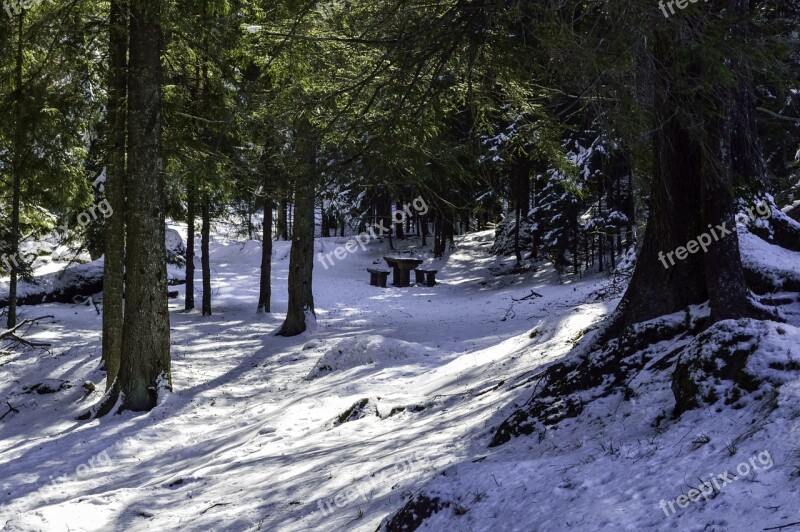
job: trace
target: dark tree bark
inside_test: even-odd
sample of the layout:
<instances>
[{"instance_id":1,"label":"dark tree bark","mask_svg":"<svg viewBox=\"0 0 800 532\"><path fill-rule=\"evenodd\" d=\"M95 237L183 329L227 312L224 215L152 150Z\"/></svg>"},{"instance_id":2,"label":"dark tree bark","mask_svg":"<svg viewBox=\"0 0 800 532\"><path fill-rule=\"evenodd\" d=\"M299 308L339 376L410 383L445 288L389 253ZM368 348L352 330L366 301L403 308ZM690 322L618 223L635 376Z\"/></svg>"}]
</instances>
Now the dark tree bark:
<instances>
[{"instance_id":1,"label":"dark tree bark","mask_svg":"<svg viewBox=\"0 0 800 532\"><path fill-rule=\"evenodd\" d=\"M522 217L527 218L530 210L530 174L533 166L531 161L526 156L520 155L515 158L511 178L512 182L514 203L519 209Z\"/></svg>"},{"instance_id":2,"label":"dark tree bark","mask_svg":"<svg viewBox=\"0 0 800 532\"><path fill-rule=\"evenodd\" d=\"M288 308L286 318L278 334L282 336L295 336L305 331L307 327L306 321L307 313L315 317L312 286L314 238L314 200L315 194L313 178L308 176L303 178L303 182L297 184L295 195L295 211L288 283Z\"/></svg>"},{"instance_id":3,"label":"dark tree bark","mask_svg":"<svg viewBox=\"0 0 800 532\"><path fill-rule=\"evenodd\" d=\"M379 232L379 236L392 236L391 208L392 204L391 197L387 194L380 194L376 201L376 222L379 223L381 228Z\"/></svg>"},{"instance_id":4,"label":"dark tree bark","mask_svg":"<svg viewBox=\"0 0 800 532\"><path fill-rule=\"evenodd\" d=\"M597 239L598 259L599 263L598 272L603 273L604 271L604 261L605 249L604 245L605 233L605 228L596 230L595 232ZM603 179L601 175L598 192L597 213L598 217L602 217L603 209L602 202L604 191Z\"/></svg>"},{"instance_id":5,"label":"dark tree bark","mask_svg":"<svg viewBox=\"0 0 800 532\"><path fill-rule=\"evenodd\" d=\"M195 308L194 280L195 268L195 232L196 206L195 193L191 185L187 185L187 237L185 275L186 282L185 291L185 310L189 311Z\"/></svg>"},{"instance_id":6,"label":"dark tree bark","mask_svg":"<svg viewBox=\"0 0 800 532\"><path fill-rule=\"evenodd\" d=\"M753 76L749 66L739 57L735 57L730 60L738 84L733 93L733 104L729 106L731 133L731 161L734 184L755 192L764 192L767 188L767 177L766 163L763 157L757 133L758 129L756 117L756 101ZM746 21L750 11L750 0L730 0L732 11ZM741 22L734 30L738 38L748 41L751 31L747 22Z\"/></svg>"},{"instance_id":7,"label":"dark tree bark","mask_svg":"<svg viewBox=\"0 0 800 532\"><path fill-rule=\"evenodd\" d=\"M627 176L627 186L625 198L625 214L628 219L626 226L625 237L625 251L626 253L635 245L636 239L635 227L636 213L633 184L633 180L634 180L632 168L629 167L629 172Z\"/></svg>"},{"instance_id":8,"label":"dark tree bark","mask_svg":"<svg viewBox=\"0 0 800 532\"><path fill-rule=\"evenodd\" d=\"M518 204L514 208L515 216L514 241L514 249L517 265L521 265L522 259L520 245L520 233L521 217L520 208Z\"/></svg>"},{"instance_id":9,"label":"dark tree bark","mask_svg":"<svg viewBox=\"0 0 800 532\"><path fill-rule=\"evenodd\" d=\"M130 41L128 99L128 200L126 213L126 287L121 361L118 377L98 408L97 415L103 415L111 411L121 396L120 410L147 411L156 406L160 391L172 389L165 238L165 180L162 169L161 71L160 57L161 33L159 4L140 0L130 0Z\"/></svg>"},{"instance_id":10,"label":"dark tree bark","mask_svg":"<svg viewBox=\"0 0 800 532\"><path fill-rule=\"evenodd\" d=\"M263 203L264 213L262 247L262 254L260 278L260 292L257 312L271 312L271 260L273 247L272 243L273 221L273 204L271 196L267 191L270 190L270 181L268 172L264 170L264 187L263 185L264 194Z\"/></svg>"},{"instance_id":11,"label":"dark tree bark","mask_svg":"<svg viewBox=\"0 0 800 532\"><path fill-rule=\"evenodd\" d=\"M394 237L392 217L392 197L387 193L379 195L377 202L377 209L376 214L381 228L379 232L380 236L386 236L388 240L390 250L395 250L394 245Z\"/></svg>"},{"instance_id":12,"label":"dark tree bark","mask_svg":"<svg viewBox=\"0 0 800 532\"><path fill-rule=\"evenodd\" d=\"M677 51L686 44L668 30L659 30L654 45L655 82L654 97L656 127L654 135L654 177L651 210L638 263L631 282L605 338L616 336L628 325L685 309L689 305L709 301L713 321L756 314L744 278L735 226L731 152L733 128L730 119L737 101L730 89L715 85L711 107L700 107L689 103L698 100L693 94L679 92L674 79L677 72L685 72L677 67ZM718 236L706 252L689 253L684 260L669 260L669 254L705 233ZM689 64L686 79L708 80L712 74L704 70L703 61L695 59ZM756 138L756 131L746 131L749 138ZM695 110L695 116L687 115L687 110Z\"/></svg>"},{"instance_id":13,"label":"dark tree bark","mask_svg":"<svg viewBox=\"0 0 800 532\"><path fill-rule=\"evenodd\" d=\"M279 204L277 223L277 238L281 241L288 241L288 225L287 221L288 201L286 197L281 197Z\"/></svg>"},{"instance_id":14,"label":"dark tree bark","mask_svg":"<svg viewBox=\"0 0 800 532\"><path fill-rule=\"evenodd\" d=\"M401 240L405 239L404 223L405 219L404 218L400 218L400 216L394 216L393 212L394 219L392 220L395 225L395 234L397 239ZM402 213L404 207L402 201L398 200L395 202L396 207L396 211Z\"/></svg>"},{"instance_id":15,"label":"dark tree bark","mask_svg":"<svg viewBox=\"0 0 800 532\"><path fill-rule=\"evenodd\" d=\"M450 245L449 249L452 250L455 248L455 242L454 238L455 234L455 213L452 207L448 205L445 207L443 215L442 253L444 251L448 241Z\"/></svg>"},{"instance_id":16,"label":"dark tree bark","mask_svg":"<svg viewBox=\"0 0 800 532\"><path fill-rule=\"evenodd\" d=\"M246 223L247 227L248 240L253 240L253 233L254 227L252 221L252 217L255 210L253 201L247 200L247 219Z\"/></svg>"},{"instance_id":17,"label":"dark tree bark","mask_svg":"<svg viewBox=\"0 0 800 532\"><path fill-rule=\"evenodd\" d=\"M209 250L210 246L210 200L207 194L205 194L203 200L201 211L202 222L201 235L202 287L203 285L202 310L202 316L208 316L212 315L211 302L211 279Z\"/></svg>"},{"instance_id":18,"label":"dark tree bark","mask_svg":"<svg viewBox=\"0 0 800 532\"><path fill-rule=\"evenodd\" d=\"M127 121L126 104L127 93L128 15L126 0L112 0L110 7L109 32L109 50L108 155L105 194L114 214L105 222L105 246L103 292L103 333L102 356L107 373L106 390L111 388L119 372L122 348L124 274L125 256L126 140L126 125Z\"/></svg>"},{"instance_id":19,"label":"dark tree bark","mask_svg":"<svg viewBox=\"0 0 800 532\"><path fill-rule=\"evenodd\" d=\"M321 226L320 237L330 237L330 228L329 221L327 213L324 208L324 204L321 204L320 208L321 210Z\"/></svg>"},{"instance_id":20,"label":"dark tree bark","mask_svg":"<svg viewBox=\"0 0 800 532\"><path fill-rule=\"evenodd\" d=\"M542 214L540 209L538 209L541 191L544 187L545 180L543 176L537 173L533 180L533 208L532 220L534 228L532 232L532 256L535 260L539 258L539 252L541 245L541 230L540 232Z\"/></svg>"},{"instance_id":21,"label":"dark tree bark","mask_svg":"<svg viewBox=\"0 0 800 532\"><path fill-rule=\"evenodd\" d=\"M530 209L530 173L533 165L527 157L518 154L514 159L510 177L512 204L514 211L515 218L514 239L514 248L517 264L520 264L522 260L522 255L520 247L520 231L522 222L527 219Z\"/></svg>"},{"instance_id":22,"label":"dark tree bark","mask_svg":"<svg viewBox=\"0 0 800 532\"><path fill-rule=\"evenodd\" d=\"M406 234L411 234L414 230L416 224L416 220L418 216L413 210L411 213L406 215L406 225L405 230ZM406 196L408 198L413 198L409 192Z\"/></svg>"},{"instance_id":23,"label":"dark tree bark","mask_svg":"<svg viewBox=\"0 0 800 532\"><path fill-rule=\"evenodd\" d=\"M309 136L310 125L305 124L300 133L301 149L306 150L306 167L296 183L295 190L295 202L288 284L288 307L286 319L277 334L281 336L295 336L304 332L307 328L306 318L315 318L312 284L314 258L315 206L316 144Z\"/></svg>"},{"instance_id":24,"label":"dark tree bark","mask_svg":"<svg viewBox=\"0 0 800 532\"><path fill-rule=\"evenodd\" d=\"M23 49L25 10L24 7L17 16L17 30L18 36L14 80L15 97L14 102L14 151L12 165L12 201L10 247L12 255L9 289L9 302L7 318L7 328L11 329L17 326L17 291L19 275L19 259L21 186L23 169L23 151L25 147L24 117L23 110L24 101L23 86L23 70L24 60Z\"/></svg>"},{"instance_id":25,"label":"dark tree bark","mask_svg":"<svg viewBox=\"0 0 800 532\"><path fill-rule=\"evenodd\" d=\"M434 228L433 238L434 242L434 257L438 258L443 256L445 247L443 216L441 211L437 211L433 222Z\"/></svg>"}]
</instances>

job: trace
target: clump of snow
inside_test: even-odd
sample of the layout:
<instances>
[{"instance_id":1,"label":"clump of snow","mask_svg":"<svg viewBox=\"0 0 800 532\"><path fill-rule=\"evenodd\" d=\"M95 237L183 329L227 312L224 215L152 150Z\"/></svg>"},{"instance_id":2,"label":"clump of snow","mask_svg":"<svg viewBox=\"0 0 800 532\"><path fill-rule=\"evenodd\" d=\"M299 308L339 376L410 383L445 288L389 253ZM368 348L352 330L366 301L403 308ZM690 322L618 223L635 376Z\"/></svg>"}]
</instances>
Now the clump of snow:
<instances>
[{"instance_id":1,"label":"clump of snow","mask_svg":"<svg viewBox=\"0 0 800 532\"><path fill-rule=\"evenodd\" d=\"M795 252L767 242L747 230L739 229L740 250L744 267L757 273L765 279L769 281L771 285L780 288L800 283L800 252Z\"/></svg>"},{"instance_id":2,"label":"clump of snow","mask_svg":"<svg viewBox=\"0 0 800 532\"><path fill-rule=\"evenodd\" d=\"M759 341L757 355L749 357L747 363L747 372L776 385L783 385L797 380L800 375L800 328L787 324L772 322L756 322L752 320L744 320L750 324L750 330L758 330Z\"/></svg>"},{"instance_id":3,"label":"clump of snow","mask_svg":"<svg viewBox=\"0 0 800 532\"><path fill-rule=\"evenodd\" d=\"M45 274L35 278L33 283L23 282L18 283L17 295L20 299L34 296L38 294L42 294L42 301L47 301L56 294L63 292L71 287L79 288L96 284L103 279L103 260L98 260L83 264L78 264L61 271ZM8 294L9 282L0 282L0 294Z\"/></svg>"},{"instance_id":4,"label":"clump of snow","mask_svg":"<svg viewBox=\"0 0 800 532\"><path fill-rule=\"evenodd\" d=\"M742 408L754 399L759 400L768 392L784 383L797 378L800 367L800 330L791 325L750 319L724 320L716 323L693 339L681 352L673 384L673 390L680 404L713 405L723 401L734 408Z\"/></svg>"},{"instance_id":5,"label":"clump of snow","mask_svg":"<svg viewBox=\"0 0 800 532\"><path fill-rule=\"evenodd\" d=\"M167 228L165 234L165 243L167 255L167 259L169 263L181 266L185 264L186 248L183 239L178 231L171 228Z\"/></svg>"},{"instance_id":6,"label":"clump of snow","mask_svg":"<svg viewBox=\"0 0 800 532\"><path fill-rule=\"evenodd\" d=\"M334 345L326 350L305 379L310 380L322 377L331 373L369 365L382 365L389 362L396 361L407 363L419 363L429 356L432 351L418 344L376 335L356 336L337 341Z\"/></svg>"},{"instance_id":7,"label":"clump of snow","mask_svg":"<svg viewBox=\"0 0 800 532\"><path fill-rule=\"evenodd\" d=\"M514 213L508 213L496 227L495 240L492 250L492 254L503 255L511 255L515 253L515 241L516 217ZM532 236L536 228L532 222L524 217L520 218L519 243L520 250L525 251L532 249L534 242Z\"/></svg>"},{"instance_id":8,"label":"clump of snow","mask_svg":"<svg viewBox=\"0 0 800 532\"><path fill-rule=\"evenodd\" d=\"M620 260L617 266L615 271L618 273L632 275L638 258L635 247L631 247L624 255Z\"/></svg>"}]
</instances>

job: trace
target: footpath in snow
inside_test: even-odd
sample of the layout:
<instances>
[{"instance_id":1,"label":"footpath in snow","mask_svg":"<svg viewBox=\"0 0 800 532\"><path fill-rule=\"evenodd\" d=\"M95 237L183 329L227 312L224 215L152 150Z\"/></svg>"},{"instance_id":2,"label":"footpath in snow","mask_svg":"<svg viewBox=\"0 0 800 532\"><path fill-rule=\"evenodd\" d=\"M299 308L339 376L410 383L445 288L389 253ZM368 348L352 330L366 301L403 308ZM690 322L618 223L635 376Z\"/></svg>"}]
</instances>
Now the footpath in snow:
<instances>
[{"instance_id":1,"label":"footpath in snow","mask_svg":"<svg viewBox=\"0 0 800 532\"><path fill-rule=\"evenodd\" d=\"M466 236L446 261L435 261L441 283L434 287L380 288L369 286L367 270L387 252L387 242L373 242L366 254L360 250L326 269L316 263L314 288L318 327L297 338L274 337L285 313L289 244L277 242L273 259L273 315L256 315L260 245L256 242L234 242L218 235L212 246L213 317L181 313L182 297L171 301L174 393L150 414L127 413L87 423L73 420L99 397L86 395L80 384L87 380L103 388L99 366L101 320L93 307L53 304L22 308L25 316L55 315L29 338L54 343L52 353L27 352L6 357L0 367L1 397L19 410L0 422L0 521L9 530L211 529L242 530L372 530L426 479L477 453L472 441L500 409L532 384L524 378L542 364L563 354L582 331L606 313L615 301L595 301L594 291L606 281L586 281L560 286L553 271L495 277L489 270L501 261L489 255L493 234L486 232ZM344 243L343 239L319 239L316 251L324 253ZM44 381L59 391L42 395L28 388ZM532 292L543 295L517 302Z\"/></svg>"}]
</instances>

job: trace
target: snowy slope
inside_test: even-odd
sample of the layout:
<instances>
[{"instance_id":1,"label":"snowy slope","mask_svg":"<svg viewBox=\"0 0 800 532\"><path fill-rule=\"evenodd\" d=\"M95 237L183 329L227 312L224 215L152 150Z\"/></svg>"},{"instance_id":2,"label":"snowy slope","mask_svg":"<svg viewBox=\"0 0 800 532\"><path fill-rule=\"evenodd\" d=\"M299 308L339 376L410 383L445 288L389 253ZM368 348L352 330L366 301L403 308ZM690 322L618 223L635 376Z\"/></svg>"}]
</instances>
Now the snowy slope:
<instances>
[{"instance_id":1,"label":"snowy slope","mask_svg":"<svg viewBox=\"0 0 800 532\"><path fill-rule=\"evenodd\" d=\"M617 531L624 530L735 531L775 530L799 526L800 518L797 502L800 489L800 299L797 293L777 293L768 299L782 302L778 310L787 323L746 320L720 322L701 334L653 345L639 353L654 360L628 382L630 399L619 393L588 403L580 416L493 449L486 448L497 426L513 409L496 416L488 430L477 432L474 451L486 457L457 462L421 490L427 499L448 505L423 523L419 530ZM745 371L764 381L756 391L739 397L722 395L731 388L713 380L702 380L702 394L714 389L720 398L716 404L684 413L677 421L673 416L672 370L658 366L677 351L676 359L685 353L690 361L704 355L712 360L729 347L750 354ZM800 270L800 253L782 250L745 232L741 238L745 264L790 276ZM684 312L655 321L685 320ZM708 314L707 306L693 309L695 315ZM529 399L530 392L519 395L519 404Z\"/></svg>"},{"instance_id":2,"label":"snowy slope","mask_svg":"<svg viewBox=\"0 0 800 532\"><path fill-rule=\"evenodd\" d=\"M98 367L100 319L92 308L53 304L22 309L26 316L55 315L54 323L41 326L31 338L56 343L52 354L25 353L4 358L0 367L2 397L20 410L0 421L0 521L8 530L213 529L309 530L372 529L425 479L475 453L469 441L499 409L526 387L525 373L566 352L577 334L609 310L615 301L593 302L597 279L562 286L548 269L529 276L492 277L487 268L499 262L485 253L491 246L491 232L467 236L446 262L436 261L440 286L384 289L369 286L367 270L386 253L387 242L375 242L367 253L358 251L328 269L315 267L315 297L319 321L316 328L297 338L272 337L285 312L289 243L275 243L273 316L255 315L260 244L215 239L211 260L215 314L209 318L180 312L182 299L171 301L174 393L149 415L128 413L88 423L74 421L97 397L86 398L79 384L88 379L101 387L102 375ZM309 381L307 377L325 354L342 347L361 350L363 361L339 365ZM24 388L46 379L68 380L72 387L50 394L25 393ZM337 418L367 398L363 418L337 424ZM328 252L343 242L336 239L320 239L317 251ZM533 290L544 296L517 302ZM539 334L534 340L528 336L534 326Z\"/></svg>"},{"instance_id":3,"label":"snowy slope","mask_svg":"<svg viewBox=\"0 0 800 532\"><path fill-rule=\"evenodd\" d=\"M367 252L357 251L328 269L314 267L318 326L296 338L273 337L285 311L289 244L274 245L273 315L256 315L260 245L216 237L211 254L215 316L181 313L182 298L171 301L174 393L148 414L127 413L87 423L74 421L99 395L86 396L80 385L87 379L102 387L98 366L100 320L93 308L53 304L23 308L25 316L55 315L55 320L36 329L31 337L56 344L51 353L27 352L0 357L0 395L17 409L0 422L0 522L9 530L372 530L416 493L436 494L455 503L426 521L423 530L751 530L796 520L797 481L794 472L800 427L797 383L787 384L760 432L735 444L736 454L729 456L730 444L752 427L742 425L751 410L695 411L674 422L653 423L673 402L665 373L640 375L632 402L612 396L591 406L587 414L542 437L519 438L495 450L486 447L499 422L530 397L543 366L559 359L618 302L619 286L602 276L560 284L550 268L525 275L493 276L501 260L489 256L493 234L485 232L465 236L446 261L431 261L443 283L435 287L381 288L369 286L366 269L387 253L385 242L374 242ZM752 478L726 485L719 495L666 516L658 501L675 499L712 474L718 474L768 450L774 465ZM788 344L774 326L765 331L781 361L795 355L800 303L787 309L791 324L783 326ZM319 239L316 251L328 253L345 240ZM43 395L25 388L44 381L57 392Z\"/></svg>"}]
</instances>

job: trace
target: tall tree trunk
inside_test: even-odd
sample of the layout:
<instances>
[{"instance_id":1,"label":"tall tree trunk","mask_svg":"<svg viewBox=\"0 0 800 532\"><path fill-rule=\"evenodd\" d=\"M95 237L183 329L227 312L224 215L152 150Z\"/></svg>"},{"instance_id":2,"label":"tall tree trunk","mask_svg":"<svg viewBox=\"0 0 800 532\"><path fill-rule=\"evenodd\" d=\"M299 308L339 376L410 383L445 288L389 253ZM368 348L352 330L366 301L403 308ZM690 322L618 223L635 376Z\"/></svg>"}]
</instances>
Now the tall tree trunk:
<instances>
[{"instance_id":1,"label":"tall tree trunk","mask_svg":"<svg viewBox=\"0 0 800 532\"><path fill-rule=\"evenodd\" d=\"M314 211L315 199L314 181L311 176L304 176L301 183L297 183L295 195L295 211L290 259L290 268L288 282L288 308L286 318L278 334L282 336L295 336L305 331L307 327L306 321L307 317L315 316L312 285L313 268L314 232Z\"/></svg>"},{"instance_id":2,"label":"tall tree trunk","mask_svg":"<svg viewBox=\"0 0 800 532\"><path fill-rule=\"evenodd\" d=\"M106 220L104 245L105 249L103 291L103 359L107 373L106 390L110 389L118 375L122 351L125 250L126 151L126 100L127 96L128 12L125 0L112 0L110 8L109 33L109 99L108 103L109 145L105 193L114 214Z\"/></svg>"},{"instance_id":3,"label":"tall tree trunk","mask_svg":"<svg viewBox=\"0 0 800 532\"><path fill-rule=\"evenodd\" d=\"M210 246L210 200L207 192L204 196L201 209L202 225L201 231L202 275L203 294L202 301L202 315L207 316L212 315L211 302L211 283L210 260L209 250Z\"/></svg>"},{"instance_id":4,"label":"tall tree trunk","mask_svg":"<svg viewBox=\"0 0 800 532\"><path fill-rule=\"evenodd\" d=\"M636 213L633 183L633 169L629 167L629 172L627 176L627 186L625 200L625 213L628 220L626 224L625 241L625 252L627 253L635 244L636 239L635 228Z\"/></svg>"},{"instance_id":5,"label":"tall tree trunk","mask_svg":"<svg viewBox=\"0 0 800 532\"><path fill-rule=\"evenodd\" d=\"M536 174L533 180L533 198L532 231L532 256L535 260L539 258L539 252L541 244L541 230L540 232L542 214L540 209L538 208L544 185L543 182L544 180L542 175Z\"/></svg>"},{"instance_id":6,"label":"tall tree trunk","mask_svg":"<svg viewBox=\"0 0 800 532\"><path fill-rule=\"evenodd\" d=\"M196 213L196 200L195 193L191 185L187 185L187 239L186 254L185 277L186 281L185 288L185 310L189 311L195 308L194 280L195 276L195 235L196 229L195 225Z\"/></svg>"},{"instance_id":7,"label":"tall tree trunk","mask_svg":"<svg viewBox=\"0 0 800 532\"><path fill-rule=\"evenodd\" d=\"M709 163L703 173L701 184L701 192L703 199L704 224L714 226L724 222L726 227L732 231L732 235L720 239L718 247L704 255L705 277L712 317L714 321L742 317L750 308L749 297L750 293L744 278L735 219L735 201L733 188L730 134L733 99L727 98L720 106L725 114L709 120L709 127L724 144L715 168Z\"/></svg>"},{"instance_id":8,"label":"tall tree trunk","mask_svg":"<svg viewBox=\"0 0 800 532\"><path fill-rule=\"evenodd\" d=\"M252 218L254 210L254 205L252 201L248 199L247 204L247 220L246 225L247 223L248 240L251 241L253 240L253 231L254 227L253 226Z\"/></svg>"},{"instance_id":9,"label":"tall tree trunk","mask_svg":"<svg viewBox=\"0 0 800 532\"><path fill-rule=\"evenodd\" d=\"M393 213L392 215L394 219L392 220L395 224L396 237L399 241L405 239L404 224L405 218L398 219ZM401 200L397 200L395 204L396 206L396 212L403 212L404 207Z\"/></svg>"},{"instance_id":10,"label":"tall tree trunk","mask_svg":"<svg viewBox=\"0 0 800 532\"><path fill-rule=\"evenodd\" d=\"M418 216L417 213L412 211L411 213L406 215L406 221L405 234L412 234L416 225L416 220ZM407 192L406 197L408 198L412 198L411 194Z\"/></svg>"},{"instance_id":11,"label":"tall tree trunk","mask_svg":"<svg viewBox=\"0 0 800 532\"><path fill-rule=\"evenodd\" d=\"M455 217L455 213L451 207L447 212L449 212L445 220L445 231L446 241L449 242L449 250L451 251L455 250L455 222L454 224Z\"/></svg>"},{"instance_id":12,"label":"tall tree trunk","mask_svg":"<svg viewBox=\"0 0 800 532\"><path fill-rule=\"evenodd\" d=\"M676 67L677 52L684 44L668 31L657 31L654 46L655 80L654 96L656 128L654 135L654 176L651 211L644 237L643 247L631 282L605 338L618 335L626 326L685 309L689 305L709 301L713 321L755 314L744 279L734 218L734 199L731 175L731 129L729 118L734 102L730 90L715 86L715 108L704 109L705 116L686 116L685 111L694 107L686 103L698 100L693 94L676 92L674 79L681 69ZM703 234L716 236L706 252L688 253L682 261L676 251ZM703 71L702 61L696 60L689 66L689 79L709 79L710 73ZM699 130L696 123L704 123L706 128Z\"/></svg>"},{"instance_id":13,"label":"tall tree trunk","mask_svg":"<svg viewBox=\"0 0 800 532\"><path fill-rule=\"evenodd\" d=\"M288 283L288 305L287 316L278 333L282 336L293 336L303 333L307 328L306 318L315 319L315 315L312 284L313 278L315 218L316 144L309 136L310 125L304 124L299 138L303 145L303 149L307 150L306 157L306 167L296 183L294 214Z\"/></svg>"},{"instance_id":14,"label":"tall tree trunk","mask_svg":"<svg viewBox=\"0 0 800 532\"><path fill-rule=\"evenodd\" d=\"M263 227L262 250L261 272L260 279L260 292L257 312L271 312L271 262L273 246L272 243L273 219L273 204L271 196L267 191L270 190L270 181L268 171L264 170L264 193L263 204L264 212Z\"/></svg>"},{"instance_id":15,"label":"tall tree trunk","mask_svg":"<svg viewBox=\"0 0 800 532\"><path fill-rule=\"evenodd\" d=\"M24 63L23 46L25 9L21 8L17 21L18 42L17 42L15 72L15 99L14 150L13 158L11 232L10 250L12 255L9 289L9 300L7 320L7 327L11 329L17 325L17 289L19 273L19 266L20 220L21 186L23 167L23 151L25 147L25 140L23 107L24 103L23 84L23 69Z\"/></svg>"},{"instance_id":16,"label":"tall tree trunk","mask_svg":"<svg viewBox=\"0 0 800 532\"><path fill-rule=\"evenodd\" d=\"M522 259L520 245L520 238L519 240L520 232L521 219L520 208L519 203L517 203L514 210L515 212L514 244L514 249L517 265L521 265Z\"/></svg>"},{"instance_id":17,"label":"tall tree trunk","mask_svg":"<svg viewBox=\"0 0 800 532\"><path fill-rule=\"evenodd\" d=\"M522 223L527 220L530 210L530 176L532 164L526 156L522 155L517 155L512 162L512 167L510 177L510 186L512 199L511 204L514 210L515 219L514 236L514 247L515 257L518 265L522 263L522 251L520 247L520 232Z\"/></svg>"},{"instance_id":18,"label":"tall tree trunk","mask_svg":"<svg viewBox=\"0 0 800 532\"><path fill-rule=\"evenodd\" d=\"M171 390L170 334L167 289L167 276L165 238L165 182L162 163L161 74L160 54L161 36L159 4L141 0L130 0L130 41L128 99L128 200L126 212L126 285L121 361L118 377L99 408L97 415L104 415L112 410L118 398L122 398L121 410L146 411L156 406L160 391Z\"/></svg>"},{"instance_id":19,"label":"tall tree trunk","mask_svg":"<svg viewBox=\"0 0 800 532\"><path fill-rule=\"evenodd\" d=\"M444 255L446 241L444 235L444 219L443 212L441 209L436 211L434 222L434 257L438 258Z\"/></svg>"},{"instance_id":20,"label":"tall tree trunk","mask_svg":"<svg viewBox=\"0 0 800 532\"><path fill-rule=\"evenodd\" d=\"M753 75L749 66L739 57L734 57L731 62L738 86L733 98L734 102L730 109L731 115L731 151L733 180L735 185L741 185L754 192L764 192L767 188L767 175L766 164L762 154L757 132L756 103ZM732 10L741 21L733 30L736 37L744 41L750 40L751 30L748 18L751 8L750 0L730 0Z\"/></svg>"},{"instance_id":21,"label":"tall tree trunk","mask_svg":"<svg viewBox=\"0 0 800 532\"><path fill-rule=\"evenodd\" d=\"M596 231L598 245L597 243L599 265L598 272L603 273L604 271L604 260L605 250L604 246L605 232L606 228L604 227ZM598 197L597 214L598 218L603 218L603 214L602 201L604 193L603 180L602 175L600 178L598 193Z\"/></svg>"},{"instance_id":22,"label":"tall tree trunk","mask_svg":"<svg viewBox=\"0 0 800 532\"><path fill-rule=\"evenodd\" d=\"M332 218L324 208L324 202L322 202L320 206L321 214L321 237L330 237L331 227L331 220Z\"/></svg>"},{"instance_id":23,"label":"tall tree trunk","mask_svg":"<svg viewBox=\"0 0 800 532\"><path fill-rule=\"evenodd\" d=\"M277 240L284 241L288 240L288 226L287 221L288 201L286 197L282 196L279 203L277 223Z\"/></svg>"},{"instance_id":24,"label":"tall tree trunk","mask_svg":"<svg viewBox=\"0 0 800 532\"><path fill-rule=\"evenodd\" d=\"M514 163L513 178L515 182L515 200L519 207L522 217L527 219L530 211L530 176L533 166L531 161L526 156L520 155Z\"/></svg>"},{"instance_id":25,"label":"tall tree trunk","mask_svg":"<svg viewBox=\"0 0 800 532\"><path fill-rule=\"evenodd\" d=\"M394 246L392 214L392 197L387 193L381 195L378 200L378 206L379 210L377 214L379 219L381 228L380 232L381 236L387 236L390 250L395 250ZM382 229L386 227L386 231Z\"/></svg>"}]
</instances>

